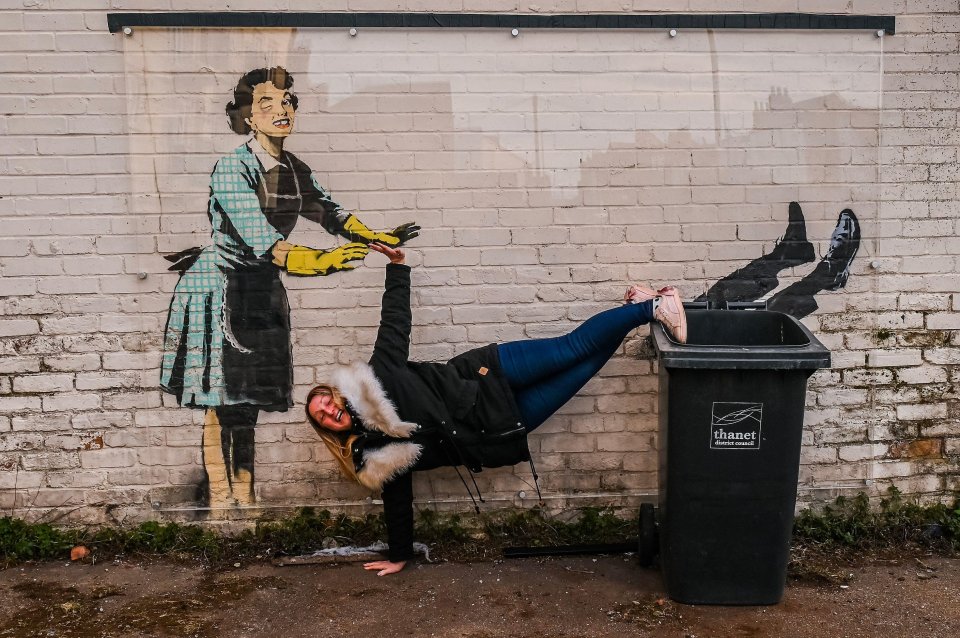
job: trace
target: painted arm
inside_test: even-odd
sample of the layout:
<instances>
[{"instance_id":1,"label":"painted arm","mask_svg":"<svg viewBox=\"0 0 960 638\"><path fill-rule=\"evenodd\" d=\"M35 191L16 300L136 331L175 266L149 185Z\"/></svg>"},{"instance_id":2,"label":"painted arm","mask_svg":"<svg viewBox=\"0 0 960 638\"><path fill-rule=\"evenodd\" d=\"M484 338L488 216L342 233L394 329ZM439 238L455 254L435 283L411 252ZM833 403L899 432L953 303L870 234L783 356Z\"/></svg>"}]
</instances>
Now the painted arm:
<instances>
[{"instance_id":1,"label":"painted arm","mask_svg":"<svg viewBox=\"0 0 960 638\"><path fill-rule=\"evenodd\" d=\"M350 261L362 261L369 251L368 247L364 244L353 242L329 251L300 246L281 240L275 244L272 250L273 263L284 268L291 274L305 276L321 276L341 271L350 270L356 268Z\"/></svg>"},{"instance_id":2,"label":"painted arm","mask_svg":"<svg viewBox=\"0 0 960 638\"><path fill-rule=\"evenodd\" d=\"M305 218L320 224L331 234L338 234L350 241L366 244L378 242L391 247L397 247L418 236L420 228L413 222L403 224L390 231L377 232L370 229L356 216L343 210L320 185L311 172L307 188L309 192L304 194L304 206L302 214ZM309 170L304 163L301 169Z\"/></svg>"},{"instance_id":3,"label":"painted arm","mask_svg":"<svg viewBox=\"0 0 960 638\"><path fill-rule=\"evenodd\" d=\"M274 246L285 238L267 221L262 211L256 192L256 179L242 162L233 155L229 155L220 159L216 164L211 175L210 200L211 215L216 212L223 216L236 231L239 240L253 251L256 256L262 257L270 253Z\"/></svg>"}]
</instances>

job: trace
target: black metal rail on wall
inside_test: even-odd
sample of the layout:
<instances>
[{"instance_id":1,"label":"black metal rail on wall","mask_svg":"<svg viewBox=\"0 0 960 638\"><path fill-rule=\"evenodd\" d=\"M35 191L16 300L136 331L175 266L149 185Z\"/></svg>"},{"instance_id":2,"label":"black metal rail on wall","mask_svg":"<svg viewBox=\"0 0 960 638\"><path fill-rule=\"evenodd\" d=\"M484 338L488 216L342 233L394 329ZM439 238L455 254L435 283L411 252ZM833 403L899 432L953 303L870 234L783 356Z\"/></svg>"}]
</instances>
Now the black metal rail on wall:
<instances>
[{"instance_id":1,"label":"black metal rail on wall","mask_svg":"<svg viewBox=\"0 0 960 638\"><path fill-rule=\"evenodd\" d=\"M787 30L873 30L892 35L896 33L895 16L788 13L726 14L569 14L549 15L527 14L421 13L345 13L279 12L157 12L111 13L107 15L109 32L115 33L129 27L210 28L470 28L564 29L725 29L758 30L782 29Z\"/></svg>"}]
</instances>

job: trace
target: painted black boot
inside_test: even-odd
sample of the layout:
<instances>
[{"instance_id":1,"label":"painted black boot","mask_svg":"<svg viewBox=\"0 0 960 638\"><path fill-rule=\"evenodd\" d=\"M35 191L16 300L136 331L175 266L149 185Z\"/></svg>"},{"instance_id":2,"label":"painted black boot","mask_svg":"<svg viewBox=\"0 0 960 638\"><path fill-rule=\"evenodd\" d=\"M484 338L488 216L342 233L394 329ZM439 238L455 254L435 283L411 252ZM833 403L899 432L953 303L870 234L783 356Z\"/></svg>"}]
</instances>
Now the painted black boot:
<instances>
[{"instance_id":1,"label":"painted black boot","mask_svg":"<svg viewBox=\"0 0 960 638\"><path fill-rule=\"evenodd\" d=\"M836 290L844 287L848 279L850 267L859 249L861 235L858 221L854 213L849 209L845 209L839 215L837 224L832 234L829 249L813 271L805 277L771 297L766 308L770 310L781 312L800 318L807 316L818 308L814 296L823 290Z\"/></svg>"},{"instance_id":2,"label":"painted black boot","mask_svg":"<svg viewBox=\"0 0 960 638\"><path fill-rule=\"evenodd\" d=\"M796 202L790 202L788 210L788 223L785 233L770 253L764 255L716 282L707 293L698 297L696 301L708 300L721 308L727 302L754 301L775 289L779 284L778 273L785 269L814 261L816 256L813 245L807 240L804 217L800 205Z\"/></svg>"},{"instance_id":3,"label":"painted black boot","mask_svg":"<svg viewBox=\"0 0 960 638\"><path fill-rule=\"evenodd\" d=\"M796 266L814 261L816 254L813 246L807 239L804 217L800 205L796 202L790 202L788 212L788 223L786 231L772 251L762 258L766 261L783 262L783 268Z\"/></svg>"},{"instance_id":4,"label":"painted black boot","mask_svg":"<svg viewBox=\"0 0 960 638\"><path fill-rule=\"evenodd\" d=\"M827 263L829 280L823 288L827 290L836 290L844 287L849 276L850 267L858 251L861 238L860 226L856 217L851 209L844 209L839 215L837 224L831 236L830 246L821 263Z\"/></svg>"}]
</instances>

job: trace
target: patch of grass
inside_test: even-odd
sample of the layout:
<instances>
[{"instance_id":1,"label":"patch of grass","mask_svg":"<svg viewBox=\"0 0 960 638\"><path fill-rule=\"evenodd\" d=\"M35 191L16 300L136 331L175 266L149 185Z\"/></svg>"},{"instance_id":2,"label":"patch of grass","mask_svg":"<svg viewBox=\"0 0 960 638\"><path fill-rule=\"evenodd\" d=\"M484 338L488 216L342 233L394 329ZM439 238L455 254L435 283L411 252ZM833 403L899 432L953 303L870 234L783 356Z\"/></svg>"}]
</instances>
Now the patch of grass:
<instances>
[{"instance_id":1,"label":"patch of grass","mask_svg":"<svg viewBox=\"0 0 960 638\"><path fill-rule=\"evenodd\" d=\"M341 545L365 546L387 537L382 515L355 517L303 508L290 517L271 521L258 521L253 528L232 536L224 536L204 527L174 523L146 522L131 528L103 528L92 530L61 528L45 524L31 524L14 518L0 518L0 566L28 560L64 560L75 545L84 545L91 549L98 560L117 555L140 556L159 556L197 560L216 565L247 556L267 556L303 554L319 549L332 539ZM566 544L619 542L636 535L635 521L619 518L612 509L586 508L572 521L561 521L536 508L531 510L512 510L471 515L437 513L431 509L418 512L415 529L416 539L431 546L434 554L442 558L471 559L490 557L507 545L549 546Z\"/></svg>"},{"instance_id":2,"label":"patch of grass","mask_svg":"<svg viewBox=\"0 0 960 638\"><path fill-rule=\"evenodd\" d=\"M162 523L150 521L133 528L103 528L89 533L81 542L93 549L97 549L110 554L155 554L159 555L182 554L208 559L217 559L222 555L225 548L224 540L214 532L195 525L182 525L175 523Z\"/></svg>"},{"instance_id":3,"label":"patch of grass","mask_svg":"<svg viewBox=\"0 0 960 638\"><path fill-rule=\"evenodd\" d=\"M258 522L253 530L242 533L237 540L255 550L264 553L301 554L320 549L325 539L333 538L341 544L367 545L385 536L385 526L381 515L367 515L363 517L351 518L344 514L332 514L326 510L316 511L312 508L300 508L293 517L274 521Z\"/></svg>"},{"instance_id":4,"label":"patch of grass","mask_svg":"<svg viewBox=\"0 0 960 638\"><path fill-rule=\"evenodd\" d=\"M198 560L216 566L250 556L296 555L318 550L332 539L341 545L365 546L387 537L382 515L352 517L304 507L288 518L257 522L252 528L232 537L199 526L174 523L146 522L131 528L73 529L0 517L0 567L28 560L65 560L75 545L86 545L98 561L120 555ZM637 520L609 508L583 508L575 518L552 516L539 508L524 510L504 510L472 515L438 513L432 510L419 511L416 522L416 540L430 545L433 555L443 559L466 560L497 557L505 546L547 547L560 545L621 543L637 537ZM922 505L893 488L874 508L865 494L839 499L818 511L806 510L796 518L793 534L793 546L829 551L895 549L913 545L951 555L960 552L960 503Z\"/></svg>"},{"instance_id":5,"label":"patch of grass","mask_svg":"<svg viewBox=\"0 0 960 638\"><path fill-rule=\"evenodd\" d=\"M865 550L902 547L911 544L925 547L951 554L960 551L960 500L955 500L952 505L936 504L921 505L915 499L906 499L896 487L891 487L886 497L881 499L877 507L872 507L866 494L861 493L852 498L838 497L833 504L825 506L822 511L804 510L795 520L793 535L795 542L809 543L823 547L840 547Z\"/></svg>"},{"instance_id":6,"label":"patch of grass","mask_svg":"<svg viewBox=\"0 0 960 638\"><path fill-rule=\"evenodd\" d=\"M15 562L25 560L44 560L60 558L73 547L80 535L76 530L67 530L55 527L45 523L31 524L18 519L3 516L0 520L0 565L4 561Z\"/></svg>"},{"instance_id":7,"label":"patch of grass","mask_svg":"<svg viewBox=\"0 0 960 638\"><path fill-rule=\"evenodd\" d=\"M637 537L637 523L635 518L623 519L612 508L585 508L581 510L578 518L568 521L549 516L540 507L528 510L508 511L498 515L488 516L484 522L484 530L493 539L508 539L510 544L538 547L573 544L599 544L621 542Z\"/></svg>"}]
</instances>

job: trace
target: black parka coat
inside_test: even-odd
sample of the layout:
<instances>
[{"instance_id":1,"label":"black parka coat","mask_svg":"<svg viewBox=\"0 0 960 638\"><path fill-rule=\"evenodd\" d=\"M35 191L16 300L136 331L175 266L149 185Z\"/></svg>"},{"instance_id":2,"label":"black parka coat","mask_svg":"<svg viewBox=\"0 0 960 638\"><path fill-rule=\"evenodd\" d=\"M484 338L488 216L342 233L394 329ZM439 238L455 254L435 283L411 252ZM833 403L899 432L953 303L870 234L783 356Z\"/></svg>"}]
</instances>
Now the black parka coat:
<instances>
[{"instance_id":1,"label":"black parka coat","mask_svg":"<svg viewBox=\"0 0 960 638\"><path fill-rule=\"evenodd\" d=\"M412 471L462 464L472 471L509 465L529 460L526 432L512 392L502 372L496 343L463 353L445 363L409 362L409 346L411 326L410 293L410 267L400 264L388 264L387 268L379 330L372 355L367 366L359 364L334 376L333 380L347 400L356 425L352 434L360 435L352 443L353 463L361 477L369 459L397 458L388 472L378 471L377 476L385 477L382 488L391 562L406 560L413 557ZM384 399L395 407L397 417L411 427L409 438L396 436L399 426L383 428L377 406ZM417 453L386 456L384 452L403 447L419 446ZM357 375L366 376L370 371L376 382L354 383ZM378 481L374 479L360 482L375 488Z\"/></svg>"}]
</instances>

